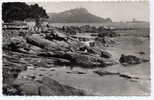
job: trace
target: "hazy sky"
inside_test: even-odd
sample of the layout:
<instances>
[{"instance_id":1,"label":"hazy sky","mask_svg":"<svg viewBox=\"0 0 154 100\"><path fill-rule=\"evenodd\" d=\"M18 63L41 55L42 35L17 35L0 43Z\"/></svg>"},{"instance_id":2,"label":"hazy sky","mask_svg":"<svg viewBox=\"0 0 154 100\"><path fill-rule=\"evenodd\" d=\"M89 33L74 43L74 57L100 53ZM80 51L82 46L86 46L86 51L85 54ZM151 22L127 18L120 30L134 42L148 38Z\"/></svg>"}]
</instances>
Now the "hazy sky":
<instances>
[{"instance_id":1,"label":"hazy sky","mask_svg":"<svg viewBox=\"0 0 154 100\"><path fill-rule=\"evenodd\" d=\"M101 17L104 18L110 17L113 21L129 21L133 19L134 18L138 20L150 21L149 20L149 3L147 2L36 2L45 9L46 9L46 12L60 12L71 9L76 8L82 7L85 8L91 13ZM30 4L35 4L33 3L27 3Z\"/></svg>"}]
</instances>

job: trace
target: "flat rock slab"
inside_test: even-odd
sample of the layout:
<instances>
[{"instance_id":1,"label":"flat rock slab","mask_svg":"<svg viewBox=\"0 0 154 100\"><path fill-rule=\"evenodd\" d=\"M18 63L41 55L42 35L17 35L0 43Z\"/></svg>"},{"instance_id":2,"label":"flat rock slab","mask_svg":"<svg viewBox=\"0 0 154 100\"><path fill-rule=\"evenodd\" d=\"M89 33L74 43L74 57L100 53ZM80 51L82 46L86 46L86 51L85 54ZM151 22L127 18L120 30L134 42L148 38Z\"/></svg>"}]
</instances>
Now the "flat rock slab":
<instances>
[{"instance_id":1,"label":"flat rock slab","mask_svg":"<svg viewBox=\"0 0 154 100\"><path fill-rule=\"evenodd\" d=\"M63 85L56 81L52 79L47 77L44 77L40 80L35 81L23 80L15 80L13 84L11 85L14 86L15 86L22 91L23 95L30 95L28 96L33 95L48 96L67 96L71 95L69 96L74 95L78 96L89 95L87 94L83 91L79 89L74 88L66 85Z\"/></svg>"}]
</instances>

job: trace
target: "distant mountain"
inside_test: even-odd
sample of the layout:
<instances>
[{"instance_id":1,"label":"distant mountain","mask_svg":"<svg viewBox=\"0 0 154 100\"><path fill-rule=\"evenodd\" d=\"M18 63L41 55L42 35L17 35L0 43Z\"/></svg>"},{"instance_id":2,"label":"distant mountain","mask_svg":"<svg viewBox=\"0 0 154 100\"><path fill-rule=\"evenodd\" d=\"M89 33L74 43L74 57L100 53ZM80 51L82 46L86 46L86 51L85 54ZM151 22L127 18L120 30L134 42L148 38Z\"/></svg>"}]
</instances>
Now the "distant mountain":
<instances>
[{"instance_id":1,"label":"distant mountain","mask_svg":"<svg viewBox=\"0 0 154 100\"><path fill-rule=\"evenodd\" d=\"M84 8L76 8L74 9L69 10L59 13L48 13L49 19L50 22L61 23L94 23L98 22L96 23L107 22L111 22L113 21L109 18L105 19L92 14L88 12L88 10Z\"/></svg>"}]
</instances>

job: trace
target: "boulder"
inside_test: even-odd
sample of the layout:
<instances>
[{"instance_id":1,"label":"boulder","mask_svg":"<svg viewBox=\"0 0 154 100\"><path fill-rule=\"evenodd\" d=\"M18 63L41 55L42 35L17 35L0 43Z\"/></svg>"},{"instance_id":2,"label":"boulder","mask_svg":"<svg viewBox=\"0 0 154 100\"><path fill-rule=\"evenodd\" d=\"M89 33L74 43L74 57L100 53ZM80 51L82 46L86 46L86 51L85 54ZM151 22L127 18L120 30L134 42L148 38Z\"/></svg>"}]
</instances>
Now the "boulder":
<instances>
[{"instance_id":1,"label":"boulder","mask_svg":"<svg viewBox=\"0 0 154 100\"><path fill-rule=\"evenodd\" d=\"M58 50L62 51L61 50L65 51L69 49L64 47L63 47L60 45L59 46L60 42L59 43L45 39L40 36L37 34L33 34L32 36L28 36L26 40L28 41L26 42L39 47L50 51L60 51ZM65 46L66 46L67 43L65 43ZM63 42L60 44L64 44Z\"/></svg>"},{"instance_id":2,"label":"boulder","mask_svg":"<svg viewBox=\"0 0 154 100\"><path fill-rule=\"evenodd\" d=\"M73 65L76 65L87 68L90 67L88 68L95 67L104 67L110 65L116 64L116 62L110 59L106 59L98 56L98 55L93 54L89 54L80 52L58 52L60 53L56 52L58 53L54 52L46 52L42 55L46 56L45 55L48 57L53 57L60 58L68 60L68 64L69 63ZM43 54L38 54L41 55Z\"/></svg>"},{"instance_id":3,"label":"boulder","mask_svg":"<svg viewBox=\"0 0 154 100\"><path fill-rule=\"evenodd\" d=\"M113 39L115 38L103 37L96 37L95 40L96 42L100 43L105 47L113 46L118 43Z\"/></svg>"},{"instance_id":4,"label":"boulder","mask_svg":"<svg viewBox=\"0 0 154 100\"><path fill-rule=\"evenodd\" d=\"M45 37L50 40L54 40L52 39L59 40L66 40L67 39L67 35L58 31L54 29L49 33L47 33Z\"/></svg>"},{"instance_id":5,"label":"boulder","mask_svg":"<svg viewBox=\"0 0 154 100\"><path fill-rule=\"evenodd\" d=\"M69 37L68 38L67 42L70 46L71 51L75 51L80 50L78 49L84 45L84 44L77 40L73 38Z\"/></svg>"},{"instance_id":6,"label":"boulder","mask_svg":"<svg viewBox=\"0 0 154 100\"><path fill-rule=\"evenodd\" d=\"M89 54L96 54L101 55L101 51L100 50L96 48L83 45L84 46L80 47L81 52L82 51L85 51Z\"/></svg>"},{"instance_id":7,"label":"boulder","mask_svg":"<svg viewBox=\"0 0 154 100\"><path fill-rule=\"evenodd\" d=\"M26 95L32 96L33 95L40 95L39 91L39 87L42 85L40 83L33 81L28 81L30 82L26 82L24 83L19 85L19 87L23 94ZM14 85L15 85L15 84L14 83Z\"/></svg>"},{"instance_id":8,"label":"boulder","mask_svg":"<svg viewBox=\"0 0 154 100\"><path fill-rule=\"evenodd\" d=\"M85 91L78 89L65 85L61 84L58 82L52 79L47 77L44 77L40 80L35 81L25 80L18 80L20 79L15 80L12 84L12 87L14 87L14 89L19 90L22 92L22 95L26 95L31 96L35 95L40 96L38 95L43 96L68 96L75 95L77 96L88 95ZM5 92L7 93L9 92ZM9 94L5 94L7 95ZM19 88L16 88L17 87Z\"/></svg>"},{"instance_id":9,"label":"boulder","mask_svg":"<svg viewBox=\"0 0 154 100\"><path fill-rule=\"evenodd\" d=\"M60 39L64 39L64 41L67 37L67 35L63 34L65 33L59 32L56 30L55 29L54 34L55 36Z\"/></svg>"},{"instance_id":10,"label":"boulder","mask_svg":"<svg viewBox=\"0 0 154 100\"><path fill-rule=\"evenodd\" d=\"M21 37L17 36L19 37L15 37L9 38L11 39L3 44L3 49L6 50L19 51L20 51L21 48L26 49L28 45L27 45L25 40Z\"/></svg>"},{"instance_id":11,"label":"boulder","mask_svg":"<svg viewBox=\"0 0 154 100\"><path fill-rule=\"evenodd\" d=\"M119 60L120 63L127 66L127 65L140 64L140 63L149 61L149 60L136 57L137 56L130 55L126 55L122 54Z\"/></svg>"},{"instance_id":12,"label":"boulder","mask_svg":"<svg viewBox=\"0 0 154 100\"><path fill-rule=\"evenodd\" d=\"M3 94L6 95L23 95L22 91L19 89L17 88L19 87L14 87L10 85L6 84L3 84Z\"/></svg>"},{"instance_id":13,"label":"boulder","mask_svg":"<svg viewBox=\"0 0 154 100\"><path fill-rule=\"evenodd\" d=\"M111 65L116 64L116 62L112 60L106 59L104 59L96 55L92 54L86 55L88 54L84 54L73 52L69 52L65 55L69 60L70 58L70 61L74 64L79 65L85 67L91 67L89 68L94 67L106 67L107 65Z\"/></svg>"},{"instance_id":14,"label":"boulder","mask_svg":"<svg viewBox=\"0 0 154 100\"><path fill-rule=\"evenodd\" d=\"M53 93L55 95L67 96L72 95L79 95L77 96L87 95L83 90L77 89L74 88L66 85L63 85L56 81L50 78L46 77L45 76L42 80L42 82L43 86L47 86L50 90L50 92L45 95L49 95ZM40 91L41 93L44 91ZM44 90L46 91L45 88ZM49 91L48 88L47 90Z\"/></svg>"},{"instance_id":15,"label":"boulder","mask_svg":"<svg viewBox=\"0 0 154 100\"><path fill-rule=\"evenodd\" d=\"M100 26L99 31L98 37L116 37L121 36L119 34L110 29L104 29L102 26L101 28Z\"/></svg>"},{"instance_id":16,"label":"boulder","mask_svg":"<svg viewBox=\"0 0 154 100\"><path fill-rule=\"evenodd\" d=\"M17 78L19 73L27 69L26 64L24 64L24 63L20 61L20 59L16 57L16 58L8 56L9 55L3 55L3 83L5 83L9 84Z\"/></svg>"}]
</instances>

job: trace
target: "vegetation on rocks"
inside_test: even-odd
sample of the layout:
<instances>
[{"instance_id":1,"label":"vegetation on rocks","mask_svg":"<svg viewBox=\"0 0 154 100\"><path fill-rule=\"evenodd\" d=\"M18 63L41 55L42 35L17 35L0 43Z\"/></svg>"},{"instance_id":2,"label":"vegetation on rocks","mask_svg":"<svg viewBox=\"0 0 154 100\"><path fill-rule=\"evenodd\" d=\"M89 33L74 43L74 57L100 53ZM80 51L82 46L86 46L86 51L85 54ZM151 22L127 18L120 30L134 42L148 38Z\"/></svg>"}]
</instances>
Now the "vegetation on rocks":
<instances>
[{"instance_id":1,"label":"vegetation on rocks","mask_svg":"<svg viewBox=\"0 0 154 100\"><path fill-rule=\"evenodd\" d=\"M46 11L41 7L37 4L31 5L27 5L26 3L20 2L5 2L7 3L3 3L2 6L2 20L5 22L10 22L16 20L24 20L28 18L37 18L38 16L43 17L48 17Z\"/></svg>"}]
</instances>

